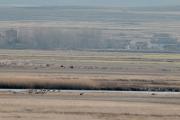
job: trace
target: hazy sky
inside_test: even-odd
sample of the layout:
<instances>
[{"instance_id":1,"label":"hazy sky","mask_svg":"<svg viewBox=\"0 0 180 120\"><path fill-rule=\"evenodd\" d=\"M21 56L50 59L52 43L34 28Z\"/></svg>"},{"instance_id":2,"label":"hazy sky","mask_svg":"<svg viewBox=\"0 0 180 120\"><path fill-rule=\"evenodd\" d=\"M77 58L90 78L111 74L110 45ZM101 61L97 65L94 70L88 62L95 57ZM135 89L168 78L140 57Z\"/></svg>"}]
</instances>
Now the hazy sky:
<instances>
[{"instance_id":1,"label":"hazy sky","mask_svg":"<svg viewBox=\"0 0 180 120\"><path fill-rule=\"evenodd\" d=\"M50 5L48 6L55 5L70 5L87 6L119 6L123 7L146 6L175 6L180 5L180 0L0 0L0 6L14 6L12 5L19 6L38 6L44 6Z\"/></svg>"}]
</instances>

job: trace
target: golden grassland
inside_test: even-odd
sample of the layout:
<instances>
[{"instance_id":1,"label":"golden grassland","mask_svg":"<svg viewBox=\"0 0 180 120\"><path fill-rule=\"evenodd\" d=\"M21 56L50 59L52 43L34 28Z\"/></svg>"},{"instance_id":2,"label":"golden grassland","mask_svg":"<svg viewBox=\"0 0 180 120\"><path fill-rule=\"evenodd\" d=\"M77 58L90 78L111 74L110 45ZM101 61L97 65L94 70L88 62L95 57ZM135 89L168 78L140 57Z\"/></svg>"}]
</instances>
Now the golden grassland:
<instances>
[{"instance_id":1,"label":"golden grassland","mask_svg":"<svg viewBox=\"0 0 180 120\"><path fill-rule=\"evenodd\" d=\"M180 61L178 55L166 54L139 53L97 52L73 51L44 51L22 50L0 50L0 88L24 88L33 89L37 88L42 89L59 89L58 92L48 92L44 94L38 94L26 92L6 92L0 91L0 120L30 120L34 119L43 120L47 120L51 119L56 120L72 120L70 119L77 120L180 120L180 97L179 93L171 93L173 91L180 91ZM85 91L75 92L62 92L62 89L83 90L123 90L146 91L172 91L169 93L147 92L142 93L140 92L132 93L134 92L105 93L86 93Z\"/></svg>"},{"instance_id":2,"label":"golden grassland","mask_svg":"<svg viewBox=\"0 0 180 120\"><path fill-rule=\"evenodd\" d=\"M172 94L157 94L153 96L151 94L115 93L86 93L80 97L79 93L65 93L61 92L59 93L51 93L44 95L31 95L19 93L15 94L7 93L0 93L0 107L1 105L0 114L0 119L5 120L30 120L34 119L43 120L47 120L51 119L56 120L62 119L60 120L85 120L83 119L90 120L149 120L156 120L154 119L163 120L180 120L180 107L179 94L174 95Z\"/></svg>"},{"instance_id":3,"label":"golden grassland","mask_svg":"<svg viewBox=\"0 0 180 120\"><path fill-rule=\"evenodd\" d=\"M136 53L110 52L104 53L106 52L82 51L46 51L24 50L0 50L0 88L38 88L61 89L86 89L109 90L142 90L165 91L180 91L180 63L179 54L157 53Z\"/></svg>"},{"instance_id":4,"label":"golden grassland","mask_svg":"<svg viewBox=\"0 0 180 120\"><path fill-rule=\"evenodd\" d=\"M0 84L1 88L13 88L40 89L44 89L42 88L51 89L77 89L75 90L81 89L85 89L89 90L93 89L100 90L135 90L139 91L140 90L167 91L177 91L179 90L180 82L180 77L178 76L174 77L170 76L156 76L140 75L142 76L134 75L103 75L99 76L95 75L90 75L84 74L86 75L80 74L51 74L23 73L23 75L20 73L1 73L0 80ZM159 90L160 87L163 90Z\"/></svg>"}]
</instances>

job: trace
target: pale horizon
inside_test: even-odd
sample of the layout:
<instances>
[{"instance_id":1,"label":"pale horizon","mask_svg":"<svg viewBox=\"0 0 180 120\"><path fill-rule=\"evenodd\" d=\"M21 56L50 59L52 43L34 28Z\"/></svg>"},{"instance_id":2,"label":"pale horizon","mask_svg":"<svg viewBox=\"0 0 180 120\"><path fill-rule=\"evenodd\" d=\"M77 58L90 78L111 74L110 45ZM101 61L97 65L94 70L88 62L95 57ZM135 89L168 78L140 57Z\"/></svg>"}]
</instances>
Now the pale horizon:
<instances>
[{"instance_id":1,"label":"pale horizon","mask_svg":"<svg viewBox=\"0 0 180 120\"><path fill-rule=\"evenodd\" d=\"M179 6L180 4L180 0L65 0L31 0L0 0L0 6L100 6L123 7L146 7L161 6L159 7L166 6Z\"/></svg>"}]
</instances>

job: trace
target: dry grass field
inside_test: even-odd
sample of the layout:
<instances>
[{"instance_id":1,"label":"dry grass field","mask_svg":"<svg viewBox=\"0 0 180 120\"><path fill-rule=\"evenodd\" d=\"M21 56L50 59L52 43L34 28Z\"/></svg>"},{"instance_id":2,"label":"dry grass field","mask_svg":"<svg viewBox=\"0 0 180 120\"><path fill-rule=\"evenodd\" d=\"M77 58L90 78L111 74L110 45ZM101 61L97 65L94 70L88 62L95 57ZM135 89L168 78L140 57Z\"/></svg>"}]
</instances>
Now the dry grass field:
<instances>
[{"instance_id":1,"label":"dry grass field","mask_svg":"<svg viewBox=\"0 0 180 120\"><path fill-rule=\"evenodd\" d=\"M47 6L39 6L38 4L33 7L29 5L25 7L17 4L10 6L0 5L0 103L0 120L180 120L180 33L180 10L178 5L175 7L130 7L111 7L85 6L79 7L83 4L76 6L50 6L46 0Z\"/></svg>"},{"instance_id":2,"label":"dry grass field","mask_svg":"<svg viewBox=\"0 0 180 120\"><path fill-rule=\"evenodd\" d=\"M56 120L62 119L60 120L180 120L180 94L164 94L158 93L154 95L147 93L87 93L82 94L84 95L79 95L79 93L64 92L54 93L50 93L43 95L29 95L25 93L18 93L14 94L6 92L0 92L0 107L1 105L0 114L0 120L30 120L34 119L43 120L47 120L51 119Z\"/></svg>"},{"instance_id":3,"label":"dry grass field","mask_svg":"<svg viewBox=\"0 0 180 120\"><path fill-rule=\"evenodd\" d=\"M172 91L180 91L180 55L178 54L139 53L103 52L66 51L44 51L22 50L0 50L0 88L19 89L30 89L29 91L23 92L11 92L7 90L5 92L1 89L0 94L0 120L30 120L34 119L43 120L47 120L51 119L56 120L127 120L180 120L180 94ZM63 92L62 89L82 90L123 90L127 91L131 90L138 91L171 91L166 93L153 92L155 93L145 92L87 92L83 91L75 92ZM41 92L35 92L31 93L31 89L36 89L34 88L45 89L58 89L58 92L51 91L43 93Z\"/></svg>"},{"instance_id":4,"label":"dry grass field","mask_svg":"<svg viewBox=\"0 0 180 120\"><path fill-rule=\"evenodd\" d=\"M0 50L0 88L38 88L61 89L85 89L89 90L93 89L100 90L133 90L142 91L146 90L155 91L180 91L180 54L154 53L133 53L109 52L105 53L103 52L99 52L67 51L44 51L22 50Z\"/></svg>"}]
</instances>

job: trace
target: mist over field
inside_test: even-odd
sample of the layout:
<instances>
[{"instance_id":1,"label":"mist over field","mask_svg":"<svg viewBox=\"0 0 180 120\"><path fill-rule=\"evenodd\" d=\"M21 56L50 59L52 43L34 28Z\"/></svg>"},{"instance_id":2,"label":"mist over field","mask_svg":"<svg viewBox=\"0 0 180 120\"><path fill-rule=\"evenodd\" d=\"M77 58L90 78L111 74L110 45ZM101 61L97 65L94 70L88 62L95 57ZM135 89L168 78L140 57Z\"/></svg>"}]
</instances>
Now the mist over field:
<instances>
[{"instance_id":1,"label":"mist over field","mask_svg":"<svg viewBox=\"0 0 180 120\"><path fill-rule=\"evenodd\" d=\"M179 26L180 22L180 7L179 9L180 2L176 0L171 1L167 0L151 0L151 2L146 0L139 0L136 2L131 2L134 0L112 0L111 2L107 0L102 1L102 0L83 0L78 1L72 0L67 1L57 0L50 1L48 0L36 0L26 1L19 0L11 1L0 0L0 48L11 49L42 49L55 50L60 49L83 50L108 50L139 51L150 51L173 52L180 52L180 38L179 34L180 28Z\"/></svg>"}]
</instances>

